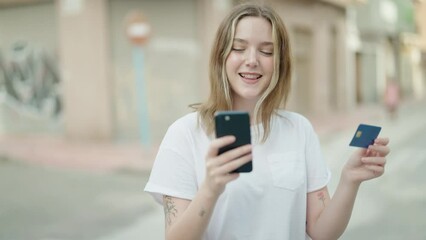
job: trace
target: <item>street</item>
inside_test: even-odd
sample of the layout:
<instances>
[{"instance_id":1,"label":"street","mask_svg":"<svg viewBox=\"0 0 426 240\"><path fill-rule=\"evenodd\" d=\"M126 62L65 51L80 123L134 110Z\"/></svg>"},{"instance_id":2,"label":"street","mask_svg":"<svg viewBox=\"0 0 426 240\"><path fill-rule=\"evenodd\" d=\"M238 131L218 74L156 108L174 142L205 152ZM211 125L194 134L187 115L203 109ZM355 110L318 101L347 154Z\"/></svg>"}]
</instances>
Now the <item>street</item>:
<instances>
[{"instance_id":1,"label":"street","mask_svg":"<svg viewBox=\"0 0 426 240\"><path fill-rule=\"evenodd\" d=\"M355 208L352 221L358 223L350 227L342 239L354 240L359 239L392 240L397 240L406 239L415 240L426 239L426 220L425 216L426 212L426 178L424 173L426 172L426 125L422 128L415 132L408 139L397 146L393 146L394 150L389 157L385 175L380 179L374 182L365 184L360 191L358 201Z\"/></svg>"},{"instance_id":2,"label":"street","mask_svg":"<svg viewBox=\"0 0 426 240\"><path fill-rule=\"evenodd\" d=\"M391 152L387 158L385 174L379 178L362 184L357 197L351 220L346 231L341 238L345 240L371 239L378 240L399 240L403 239L416 240L426 239L426 220L424 216L426 211L426 178L424 174L426 170L426 118L426 109L423 104L417 107L401 109L398 119L390 120L386 118L378 119L372 122L383 127L380 135L390 138ZM341 147L346 145L356 129L341 132L325 143L323 147L326 158L329 162L333 177L329 187L331 193L335 190L339 177L339 172L352 149Z\"/></svg>"},{"instance_id":3,"label":"street","mask_svg":"<svg viewBox=\"0 0 426 240\"><path fill-rule=\"evenodd\" d=\"M147 174L140 174L139 172L97 173L61 169L30 165L20 162L2 159L0 163L0 189L1 193L0 200L0 240L93 240L112 235L116 232L131 225L131 224L152 211L152 205L142 191L147 178ZM138 239L134 237L128 239Z\"/></svg>"},{"instance_id":4,"label":"street","mask_svg":"<svg viewBox=\"0 0 426 240\"><path fill-rule=\"evenodd\" d=\"M66 169L32 164L3 157L0 162L0 240L127 240L146 239L151 240L164 239L163 213L161 207L153 201L152 197L142 191L150 172L126 170L111 172L96 172ZM383 116L365 123L377 124L383 127L381 135L390 137L392 151L388 158L385 175L378 179L367 182L361 186L350 223L345 234L340 238L346 240L371 239L398 240L402 239L419 240L426 239L426 218L424 217L426 209L426 150L426 112L423 103L401 109L399 119L390 120ZM339 172L348 157L354 149L347 146L357 126L353 126L326 136L320 136L324 154L333 176L329 186L330 192L333 193L339 179Z\"/></svg>"}]
</instances>

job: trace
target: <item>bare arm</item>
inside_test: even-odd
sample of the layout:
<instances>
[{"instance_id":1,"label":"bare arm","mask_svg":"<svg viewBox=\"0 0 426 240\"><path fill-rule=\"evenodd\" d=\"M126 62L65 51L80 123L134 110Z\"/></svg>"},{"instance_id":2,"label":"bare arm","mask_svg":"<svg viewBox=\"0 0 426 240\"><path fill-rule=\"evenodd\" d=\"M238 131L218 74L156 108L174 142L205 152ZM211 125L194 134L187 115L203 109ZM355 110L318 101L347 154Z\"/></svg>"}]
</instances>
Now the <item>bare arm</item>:
<instances>
[{"instance_id":1,"label":"bare arm","mask_svg":"<svg viewBox=\"0 0 426 240\"><path fill-rule=\"evenodd\" d=\"M308 202L307 231L309 236L314 240L325 239L330 240L339 238L346 228L350 218L358 188L358 186L345 186L341 181L332 199L329 196L328 189L324 188L318 191L314 192L308 194Z\"/></svg>"},{"instance_id":2,"label":"bare arm","mask_svg":"<svg viewBox=\"0 0 426 240\"><path fill-rule=\"evenodd\" d=\"M176 239L201 239L208 224L216 202L217 198L204 193L200 191L192 201L168 196L163 196L163 203L165 215L166 237L167 240Z\"/></svg>"},{"instance_id":3,"label":"bare arm","mask_svg":"<svg viewBox=\"0 0 426 240\"><path fill-rule=\"evenodd\" d=\"M217 200L224 190L226 184L238 178L239 174L230 172L251 160L251 146L247 145L229 151L218 156L218 149L235 141L235 138L229 136L213 140L210 146L206 159L206 176L204 181L193 200L189 200L168 196L163 196L163 203L165 215L166 235L166 240L200 240L205 232L216 204Z\"/></svg>"},{"instance_id":4,"label":"bare arm","mask_svg":"<svg viewBox=\"0 0 426 240\"><path fill-rule=\"evenodd\" d=\"M376 139L375 144L370 146L368 150L359 150L351 157L343 169L341 179L334 195L332 199L330 199L327 187L315 192L308 193L307 200L307 232L310 237L315 240L326 239L328 240L337 239L342 235L348 224L351 216L355 200L360 184L364 181L381 176L384 172L384 166L386 162L385 156L389 153L389 149L387 145L390 140L383 138Z\"/></svg>"}]
</instances>

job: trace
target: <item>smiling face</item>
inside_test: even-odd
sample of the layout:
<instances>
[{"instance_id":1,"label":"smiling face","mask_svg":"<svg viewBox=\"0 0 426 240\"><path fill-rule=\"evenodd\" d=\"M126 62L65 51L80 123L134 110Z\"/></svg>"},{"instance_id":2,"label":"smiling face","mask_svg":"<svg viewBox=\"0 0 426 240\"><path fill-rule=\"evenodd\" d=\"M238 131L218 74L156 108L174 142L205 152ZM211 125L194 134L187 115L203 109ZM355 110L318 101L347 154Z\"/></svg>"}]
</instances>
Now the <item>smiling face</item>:
<instances>
[{"instance_id":1,"label":"smiling face","mask_svg":"<svg viewBox=\"0 0 426 240\"><path fill-rule=\"evenodd\" d=\"M251 111L254 107L257 101L268 86L269 86L274 69L273 56L272 28L270 23L265 19L261 17L244 17L237 23L231 51L228 56L225 63L226 71L232 92L234 110L247 110Z\"/></svg>"}]
</instances>

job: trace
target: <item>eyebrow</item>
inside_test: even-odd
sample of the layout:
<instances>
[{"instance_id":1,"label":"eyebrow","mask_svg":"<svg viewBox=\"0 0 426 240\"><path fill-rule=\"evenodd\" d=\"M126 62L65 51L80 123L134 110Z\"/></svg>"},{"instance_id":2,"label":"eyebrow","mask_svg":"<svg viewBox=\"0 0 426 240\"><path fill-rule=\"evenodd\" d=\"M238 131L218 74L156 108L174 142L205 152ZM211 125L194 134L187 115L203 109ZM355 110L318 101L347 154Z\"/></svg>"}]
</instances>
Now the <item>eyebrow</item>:
<instances>
[{"instance_id":1,"label":"eyebrow","mask_svg":"<svg viewBox=\"0 0 426 240\"><path fill-rule=\"evenodd\" d=\"M247 44L247 41L243 39L238 38L234 38L234 42L237 42ZM266 46L272 45L271 46L274 44L271 42L263 42L259 45Z\"/></svg>"}]
</instances>

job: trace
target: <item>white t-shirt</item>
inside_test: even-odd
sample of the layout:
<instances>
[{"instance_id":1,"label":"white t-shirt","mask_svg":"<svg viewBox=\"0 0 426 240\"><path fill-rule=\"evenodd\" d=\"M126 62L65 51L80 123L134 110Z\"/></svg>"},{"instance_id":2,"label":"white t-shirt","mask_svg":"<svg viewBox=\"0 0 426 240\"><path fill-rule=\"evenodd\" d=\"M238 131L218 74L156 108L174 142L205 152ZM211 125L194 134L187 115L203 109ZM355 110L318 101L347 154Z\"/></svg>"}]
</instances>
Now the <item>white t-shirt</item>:
<instances>
[{"instance_id":1,"label":"white t-shirt","mask_svg":"<svg viewBox=\"0 0 426 240\"><path fill-rule=\"evenodd\" d=\"M287 111L281 110L272 117L270 135L265 143L259 145L255 127L252 127L253 159L253 171L249 173L241 173L238 179L229 183L218 200L203 239L208 240L296 240L308 239L306 232L306 215L307 193L320 189L326 186L330 178L330 173L323 159L318 139L309 121L301 115ZM205 177L205 158L211 139L197 123L198 113L191 113L175 121L169 128L161 144L148 182L144 190L151 193L158 202L162 204L162 196L167 195L190 200L194 198Z\"/></svg>"}]
</instances>

